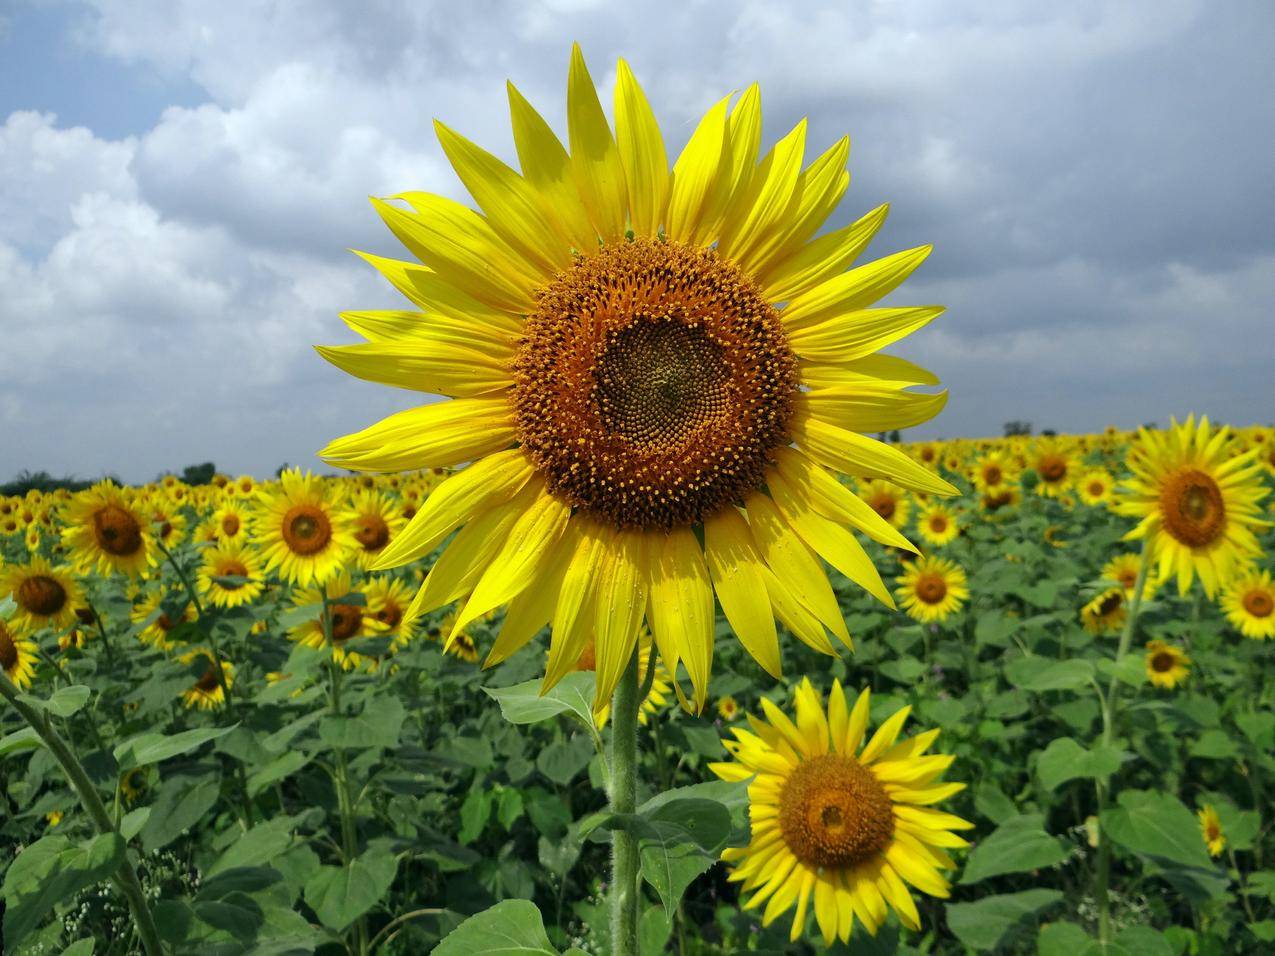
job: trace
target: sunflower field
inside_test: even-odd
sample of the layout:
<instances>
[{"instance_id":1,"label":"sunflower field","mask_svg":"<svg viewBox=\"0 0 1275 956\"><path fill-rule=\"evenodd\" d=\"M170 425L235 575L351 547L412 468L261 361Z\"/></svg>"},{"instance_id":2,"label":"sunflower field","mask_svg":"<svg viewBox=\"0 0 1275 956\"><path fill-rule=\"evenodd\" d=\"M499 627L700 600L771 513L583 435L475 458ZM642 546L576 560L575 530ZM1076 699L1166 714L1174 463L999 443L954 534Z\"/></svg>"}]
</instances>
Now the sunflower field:
<instances>
[{"instance_id":1,"label":"sunflower field","mask_svg":"<svg viewBox=\"0 0 1275 956\"><path fill-rule=\"evenodd\" d=\"M337 475L283 468L278 475L31 491L0 498L0 896L5 954L606 954L864 953L1225 954L1275 951L1275 744L1271 487L1275 480L1275 430L1223 427L1195 415L1135 432L901 443L899 433L936 417L948 399L932 372L884 351L941 316L940 306L882 305L928 257L928 245L858 263L887 215L883 205L821 233L848 188L846 137L807 163L805 120L763 153L757 85L712 106L672 163L647 98L622 59L609 120L578 46L568 66L566 145L511 84L510 115L520 172L439 122L439 144L478 208L417 191L372 203L411 260L360 254L412 307L340 314L361 343L318 347L321 357L359 379L437 397L331 442L318 455Z\"/></svg>"}]
</instances>

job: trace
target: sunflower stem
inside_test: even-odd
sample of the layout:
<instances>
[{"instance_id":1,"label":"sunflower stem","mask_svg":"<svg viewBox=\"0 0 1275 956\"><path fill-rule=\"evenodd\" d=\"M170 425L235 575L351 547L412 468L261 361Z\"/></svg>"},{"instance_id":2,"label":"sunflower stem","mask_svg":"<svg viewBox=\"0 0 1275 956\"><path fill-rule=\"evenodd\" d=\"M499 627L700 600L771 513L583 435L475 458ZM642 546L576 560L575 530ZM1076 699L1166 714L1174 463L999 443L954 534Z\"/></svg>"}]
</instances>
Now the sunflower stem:
<instances>
[{"instance_id":1,"label":"sunflower stem","mask_svg":"<svg viewBox=\"0 0 1275 956\"><path fill-rule=\"evenodd\" d=\"M225 675L223 661L213 630L206 621L203 607L189 578L170 551L162 542L157 540L156 544L174 569L194 607L198 617L200 629L206 636L213 659L215 672L224 698L223 706L232 718L235 714L235 707Z\"/></svg>"},{"instance_id":2,"label":"sunflower stem","mask_svg":"<svg viewBox=\"0 0 1275 956\"><path fill-rule=\"evenodd\" d=\"M1141 607L1144 588L1151 560L1151 549L1144 540L1139 568L1127 616L1118 645L1116 656L1117 673L1112 676L1105 697L1101 700L1103 725L1101 743L1104 748L1110 747L1114 738L1119 689L1118 666L1129 651ZM1109 804L1113 789L1110 783L1099 778L1096 783L1098 803L1098 825L1099 847L1096 880L1096 895L1099 908L1099 939L1105 944L1111 940L1110 895L1111 842L1101 819Z\"/></svg>"},{"instance_id":3,"label":"sunflower stem","mask_svg":"<svg viewBox=\"0 0 1275 956\"><path fill-rule=\"evenodd\" d=\"M637 721L640 698L639 691L639 649L636 649L615 691L612 708L610 808L613 814L631 817L636 811L637 757ZM638 847L636 834L632 828L622 825L613 830L612 845L611 932L613 956L638 956Z\"/></svg>"},{"instance_id":4,"label":"sunflower stem","mask_svg":"<svg viewBox=\"0 0 1275 956\"><path fill-rule=\"evenodd\" d=\"M40 738L61 767L100 834L112 833L125 843L95 787L73 750L56 731L46 715L19 699L19 691L4 674L0 674L0 693L19 713ZM163 956L164 950L156 927L146 901L145 893L126 851L112 879L127 901L138 933L148 956Z\"/></svg>"}]
</instances>

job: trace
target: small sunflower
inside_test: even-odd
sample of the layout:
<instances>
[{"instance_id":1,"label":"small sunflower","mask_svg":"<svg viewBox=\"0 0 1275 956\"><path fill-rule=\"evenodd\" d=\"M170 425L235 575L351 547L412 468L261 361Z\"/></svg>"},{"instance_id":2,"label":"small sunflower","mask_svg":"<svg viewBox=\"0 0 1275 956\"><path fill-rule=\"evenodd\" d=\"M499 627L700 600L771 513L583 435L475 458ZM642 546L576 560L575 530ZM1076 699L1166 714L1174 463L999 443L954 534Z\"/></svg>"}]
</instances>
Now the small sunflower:
<instances>
[{"instance_id":1,"label":"small sunflower","mask_svg":"<svg viewBox=\"0 0 1275 956\"><path fill-rule=\"evenodd\" d=\"M962 568L951 560L932 556L924 556L906 564L904 573L899 580L896 594L903 609L913 618L924 623L942 621L960 609L969 596L966 575Z\"/></svg>"},{"instance_id":2,"label":"small sunflower","mask_svg":"<svg viewBox=\"0 0 1275 956\"><path fill-rule=\"evenodd\" d=\"M1082 607L1080 614L1081 621L1086 631L1095 634L1114 633L1120 631L1127 617L1126 595L1121 587L1112 587L1100 593L1092 600Z\"/></svg>"},{"instance_id":3,"label":"small sunflower","mask_svg":"<svg viewBox=\"0 0 1275 956\"><path fill-rule=\"evenodd\" d=\"M1253 569L1241 575L1229 583L1222 593L1221 606L1231 624L1247 637L1261 640L1275 638L1275 584L1270 571Z\"/></svg>"},{"instance_id":4,"label":"small sunflower","mask_svg":"<svg viewBox=\"0 0 1275 956\"><path fill-rule=\"evenodd\" d=\"M1221 819L1215 808L1212 804L1205 804L1197 813L1201 829L1201 835L1211 857L1219 857L1226 846L1226 838L1222 828Z\"/></svg>"},{"instance_id":5,"label":"small sunflower","mask_svg":"<svg viewBox=\"0 0 1275 956\"><path fill-rule=\"evenodd\" d=\"M193 685L184 691L181 696L184 706L189 709L213 710L223 705L226 697L212 654L204 649L195 649L182 655L179 659L183 664L193 664L199 661L206 662L206 667ZM226 690L233 686L235 670L234 664L222 658L222 673Z\"/></svg>"},{"instance_id":6,"label":"small sunflower","mask_svg":"<svg viewBox=\"0 0 1275 956\"><path fill-rule=\"evenodd\" d=\"M1126 601L1132 601L1142 558L1137 553L1127 553L1115 556L1103 566L1100 573L1103 580L1118 585L1123 589ZM1159 576L1155 567L1150 567L1144 581L1142 600L1149 600L1159 588Z\"/></svg>"},{"instance_id":7,"label":"small sunflower","mask_svg":"<svg viewBox=\"0 0 1275 956\"><path fill-rule=\"evenodd\" d=\"M321 583L340 571L344 560L357 547L347 514L338 508L336 486L308 473L302 474L299 469L287 469L281 474L278 488L270 491L262 490L253 524L254 537L268 570L276 570L283 579L302 586Z\"/></svg>"},{"instance_id":8,"label":"small sunflower","mask_svg":"<svg viewBox=\"0 0 1275 956\"><path fill-rule=\"evenodd\" d=\"M730 721L736 720L740 713L740 707L734 697L729 695L723 697L718 700L716 708L718 714L723 720Z\"/></svg>"},{"instance_id":9,"label":"small sunflower","mask_svg":"<svg viewBox=\"0 0 1275 956\"><path fill-rule=\"evenodd\" d=\"M1159 563L1160 577L1166 581L1175 574L1180 594L1186 593L1197 574L1208 597L1245 562L1263 554L1254 532L1270 523L1259 519L1259 503L1266 494L1256 448L1236 456L1228 452L1229 428L1212 431L1206 416L1196 424L1193 415L1180 425L1175 421L1165 433L1142 429L1129 461L1133 474L1114 510L1142 520L1125 538L1146 539Z\"/></svg>"},{"instance_id":10,"label":"small sunflower","mask_svg":"<svg viewBox=\"0 0 1275 956\"><path fill-rule=\"evenodd\" d=\"M911 510L911 502L904 490L880 478L863 484L858 495L886 521L898 529L905 527Z\"/></svg>"},{"instance_id":11,"label":"small sunflower","mask_svg":"<svg viewBox=\"0 0 1275 956\"><path fill-rule=\"evenodd\" d=\"M912 708L906 706L887 719L864 746L871 693L865 689L850 709L839 681L834 683L827 708L806 678L796 690L796 722L763 697L764 721L750 717L753 731L734 728L735 741L723 741L735 761L710 764L710 769L726 781L751 780L748 790L751 827L749 846L724 850L723 859L735 866L729 878L753 894L744 909L765 905L761 921L765 926L796 905L790 940L801 937L811 907L826 946L838 938L848 943L856 917L874 936L892 908L906 928L920 930L920 917L907 885L943 899L949 895L949 884L939 871L956 867L945 850L969 845L952 831L973 828L971 823L930 806L961 791L965 784L936 782L955 758L945 755L924 755L940 733L934 729L900 741L896 740Z\"/></svg>"},{"instance_id":12,"label":"small sunflower","mask_svg":"<svg viewBox=\"0 0 1275 956\"><path fill-rule=\"evenodd\" d=\"M333 660L347 671L376 663L375 659L361 654L356 650L358 639L386 634L387 628L369 612L364 594L364 604L352 603L345 599L362 593L355 589L348 571L343 568L322 584L299 589L293 595L293 604L298 607L321 605L326 595ZM328 644L321 608L315 617L293 627L289 633L291 639L311 648L322 648Z\"/></svg>"},{"instance_id":13,"label":"small sunflower","mask_svg":"<svg viewBox=\"0 0 1275 956\"><path fill-rule=\"evenodd\" d=\"M1161 640L1156 639L1147 642L1145 660L1147 677L1154 686L1166 689L1173 689L1189 677L1189 667L1191 660L1184 651Z\"/></svg>"},{"instance_id":14,"label":"small sunflower","mask_svg":"<svg viewBox=\"0 0 1275 956\"><path fill-rule=\"evenodd\" d=\"M1016 484L1020 469L1016 461L1002 451L994 450L983 454L970 470L970 477L976 489L986 495L993 489L1001 490L1008 486Z\"/></svg>"},{"instance_id":15,"label":"small sunflower","mask_svg":"<svg viewBox=\"0 0 1275 956\"><path fill-rule=\"evenodd\" d=\"M216 540L223 544L242 544L248 541L248 526L252 515L245 500L235 497L222 498L221 506L212 515L211 521L216 534Z\"/></svg>"},{"instance_id":16,"label":"small sunflower","mask_svg":"<svg viewBox=\"0 0 1275 956\"><path fill-rule=\"evenodd\" d=\"M259 485L251 475L243 474L226 485L225 491L229 496L244 499L253 499L258 493Z\"/></svg>"},{"instance_id":17,"label":"small sunflower","mask_svg":"<svg viewBox=\"0 0 1275 956\"><path fill-rule=\"evenodd\" d=\"M357 543L354 556L359 567L367 571L392 539L406 524L407 520L389 497L374 490L363 490L356 495L350 508L354 537Z\"/></svg>"},{"instance_id":18,"label":"small sunflower","mask_svg":"<svg viewBox=\"0 0 1275 956\"><path fill-rule=\"evenodd\" d=\"M24 690L30 687L34 676L34 666L38 656L38 649L35 643L19 635L9 628L8 622L0 618L0 668L11 682L20 689Z\"/></svg>"},{"instance_id":19,"label":"small sunflower","mask_svg":"<svg viewBox=\"0 0 1275 956\"><path fill-rule=\"evenodd\" d=\"M66 629L76 621L75 608L84 602L83 590L68 568L54 567L44 558L32 557L26 565L15 565L0 569L0 597L10 593L17 606L11 624L15 630L31 633L46 627L56 630Z\"/></svg>"},{"instance_id":20,"label":"small sunflower","mask_svg":"<svg viewBox=\"0 0 1275 956\"><path fill-rule=\"evenodd\" d=\"M63 541L69 550L72 561L81 571L106 575L122 573L134 578L142 577L155 562L151 549L152 539L148 524L141 511L134 507L122 489L107 480L75 495L67 506L64 515Z\"/></svg>"},{"instance_id":21,"label":"small sunflower","mask_svg":"<svg viewBox=\"0 0 1275 956\"><path fill-rule=\"evenodd\" d=\"M263 576L257 554L243 544L228 543L205 550L198 576L198 583L201 590L216 607L229 608L250 604L259 597L263 589Z\"/></svg>"},{"instance_id":22,"label":"small sunflower","mask_svg":"<svg viewBox=\"0 0 1275 956\"><path fill-rule=\"evenodd\" d=\"M154 540L170 551L184 539L187 521L177 505L166 495L154 495L149 500L139 503L139 509L149 520Z\"/></svg>"},{"instance_id":23,"label":"small sunflower","mask_svg":"<svg viewBox=\"0 0 1275 956\"><path fill-rule=\"evenodd\" d=\"M134 767L125 774L120 781L120 789L126 802L131 805L149 788L148 767Z\"/></svg>"},{"instance_id":24,"label":"small sunflower","mask_svg":"<svg viewBox=\"0 0 1275 956\"><path fill-rule=\"evenodd\" d=\"M174 595L160 589L145 591L140 602L135 605L131 613L131 623L142 626L137 636L142 642L167 652L182 643L173 634L181 624L195 621L197 617L195 609L186 599L184 595Z\"/></svg>"},{"instance_id":25,"label":"small sunflower","mask_svg":"<svg viewBox=\"0 0 1275 956\"><path fill-rule=\"evenodd\" d=\"M990 487L984 490L981 499L982 506L988 513L994 513L1006 508L1014 507L1021 502L1021 489L1016 485L1000 485Z\"/></svg>"},{"instance_id":26,"label":"small sunflower","mask_svg":"<svg viewBox=\"0 0 1275 956\"><path fill-rule=\"evenodd\" d=\"M934 502L921 509L917 517L917 532L922 539L937 547L942 547L952 541L961 533L955 510L940 502Z\"/></svg>"},{"instance_id":27,"label":"small sunflower","mask_svg":"<svg viewBox=\"0 0 1275 956\"><path fill-rule=\"evenodd\" d=\"M383 576L366 582L365 589L368 613L385 629L382 634L392 639L391 650L396 651L409 642L415 636L419 618L409 613L413 595L412 589L404 580Z\"/></svg>"},{"instance_id":28,"label":"small sunflower","mask_svg":"<svg viewBox=\"0 0 1275 956\"><path fill-rule=\"evenodd\" d=\"M1080 476L1076 484L1076 489L1081 501L1090 506L1107 505L1113 498L1114 483L1111 474L1104 469L1091 469Z\"/></svg>"},{"instance_id":29,"label":"small sunflower","mask_svg":"<svg viewBox=\"0 0 1275 956\"><path fill-rule=\"evenodd\" d=\"M1052 439L1043 439L1033 447L1030 457L1030 462L1040 479L1036 487L1037 494L1058 499L1071 488L1076 476L1077 465L1073 456L1063 444Z\"/></svg>"}]
</instances>

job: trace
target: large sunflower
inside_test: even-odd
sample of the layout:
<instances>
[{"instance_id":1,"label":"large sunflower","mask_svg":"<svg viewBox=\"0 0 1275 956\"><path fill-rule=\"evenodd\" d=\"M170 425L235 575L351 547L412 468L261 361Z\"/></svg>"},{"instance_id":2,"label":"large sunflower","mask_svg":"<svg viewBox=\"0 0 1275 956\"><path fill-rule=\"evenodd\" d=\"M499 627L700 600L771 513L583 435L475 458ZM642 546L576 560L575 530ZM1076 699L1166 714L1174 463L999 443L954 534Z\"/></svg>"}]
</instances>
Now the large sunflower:
<instances>
[{"instance_id":1,"label":"large sunflower","mask_svg":"<svg viewBox=\"0 0 1275 956\"><path fill-rule=\"evenodd\" d=\"M348 516L339 506L339 491L337 486L298 469L287 469L282 472L278 486L270 490L260 489L258 507L253 520L253 538L259 547L267 571L276 570L283 579L302 586L320 583L341 570L343 562L356 545Z\"/></svg>"},{"instance_id":2,"label":"large sunflower","mask_svg":"<svg viewBox=\"0 0 1275 956\"><path fill-rule=\"evenodd\" d=\"M770 674L781 671L775 617L832 653L825 629L849 641L822 559L888 604L891 597L853 531L902 548L906 539L833 477L838 471L939 495L956 491L901 451L859 434L908 427L937 415L947 396L907 390L937 380L922 368L877 351L934 320L941 307L869 307L902 283L930 252L923 246L850 269L884 219L884 206L839 229L814 237L847 188L847 138L804 167L805 120L760 157L761 101L756 87L718 102L702 119L670 172L660 128L627 63L619 62L613 135L578 47L573 51L566 95L570 154L521 94L509 87L513 132L522 174L442 124L436 126L443 149L482 213L438 196L414 192L373 204L391 230L423 264L365 256L420 311L350 312L342 317L367 343L319 349L325 358L359 378L451 398L404 411L323 448L323 459L339 467L375 473L473 463L441 483L373 566L391 568L426 555L460 527L416 597L418 610L428 611L465 598L455 629L502 605L511 604L488 663L513 654L546 624L553 626L546 687L572 669L590 635L597 637L597 708L606 701L632 656L644 617L670 672L685 664L700 708L706 700L713 648L715 595L740 640Z\"/></svg>"},{"instance_id":3,"label":"large sunflower","mask_svg":"<svg viewBox=\"0 0 1275 956\"><path fill-rule=\"evenodd\" d=\"M122 489L107 480L75 495L63 513L63 541L69 550L72 562L82 571L106 575L119 572L134 578L142 577L155 562L151 549L152 539L148 523L140 510L133 505Z\"/></svg>"},{"instance_id":4,"label":"large sunflower","mask_svg":"<svg viewBox=\"0 0 1275 956\"><path fill-rule=\"evenodd\" d=\"M1263 466L1256 460L1257 448L1235 456L1229 452L1230 430L1224 427L1212 432L1206 415L1196 424L1192 415L1183 424L1174 423L1165 433L1142 429L1128 462L1132 474L1115 509L1119 513L1143 519L1125 538L1145 539L1159 565L1159 575L1166 583L1175 574L1181 595L1186 593L1197 574L1209 598L1243 563L1262 554L1253 530L1270 525L1259 518L1259 502L1267 493L1262 480Z\"/></svg>"},{"instance_id":5,"label":"large sunflower","mask_svg":"<svg viewBox=\"0 0 1275 956\"><path fill-rule=\"evenodd\" d=\"M912 708L899 709L865 742L871 694L865 688L851 710L839 682L834 682L827 709L807 679L796 690L796 722L763 697L766 721L749 718L754 732L733 728L736 741L723 741L736 761L709 765L720 778L730 781L749 780L750 841L747 847L726 849L722 858L736 865L729 878L753 894L744 907L750 909L765 903L763 926L796 905L790 939L800 938L813 899L814 916L827 946L836 938L848 943L855 918L874 936L892 908L906 927L918 931L921 919L907 885L946 899L950 887L939 871L956 866L944 850L968 845L952 831L972 828L969 822L931 807L963 789L965 784L936 782L955 758L925 753L940 733L934 729L900 741L896 740Z\"/></svg>"},{"instance_id":6,"label":"large sunflower","mask_svg":"<svg viewBox=\"0 0 1275 956\"><path fill-rule=\"evenodd\" d=\"M11 595L16 604L16 611L11 623L15 629L30 633L45 627L61 630L70 626L76 620L75 609L85 604L83 590L67 568L54 568L45 558L35 556L25 565L15 565L0 569L0 597Z\"/></svg>"}]
</instances>

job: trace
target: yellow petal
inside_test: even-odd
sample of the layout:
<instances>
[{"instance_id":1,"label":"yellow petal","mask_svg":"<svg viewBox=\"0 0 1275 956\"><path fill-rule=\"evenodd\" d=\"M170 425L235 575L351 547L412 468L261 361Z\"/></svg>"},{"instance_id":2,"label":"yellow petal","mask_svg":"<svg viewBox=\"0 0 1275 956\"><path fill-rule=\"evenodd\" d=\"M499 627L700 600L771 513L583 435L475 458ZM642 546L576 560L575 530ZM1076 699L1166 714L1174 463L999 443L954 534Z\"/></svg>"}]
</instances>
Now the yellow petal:
<instances>
[{"instance_id":1,"label":"yellow petal","mask_svg":"<svg viewBox=\"0 0 1275 956\"><path fill-rule=\"evenodd\" d=\"M549 126L512 84L508 82L507 86L514 140L524 178L537 190L542 206L560 221L577 252L586 253L596 250L598 238L576 187L568 154Z\"/></svg>"},{"instance_id":2,"label":"yellow petal","mask_svg":"<svg viewBox=\"0 0 1275 956\"><path fill-rule=\"evenodd\" d=\"M490 334L502 334L516 338L522 334L524 310L520 308L512 311L493 307L481 302L444 279L435 271L418 264L377 256L362 252L354 253L370 264L411 302L427 312L440 314L468 324L484 326Z\"/></svg>"},{"instance_id":3,"label":"yellow petal","mask_svg":"<svg viewBox=\"0 0 1275 956\"><path fill-rule=\"evenodd\" d=\"M864 735L869 717L870 701L871 696L870 689L865 688L856 700L855 704L850 713L848 728L846 734L844 752L848 755L856 755Z\"/></svg>"},{"instance_id":4,"label":"yellow petal","mask_svg":"<svg viewBox=\"0 0 1275 956\"><path fill-rule=\"evenodd\" d=\"M911 712L911 705L906 705L885 721L877 731L859 756L859 762L866 765L872 762L894 744L903 725Z\"/></svg>"},{"instance_id":5,"label":"yellow petal","mask_svg":"<svg viewBox=\"0 0 1275 956\"><path fill-rule=\"evenodd\" d=\"M626 225L627 189L620 154L597 95L596 89L587 69L579 44L573 44L569 73L567 111L571 164L580 196L594 226L606 242L617 242L623 237Z\"/></svg>"},{"instance_id":6,"label":"yellow petal","mask_svg":"<svg viewBox=\"0 0 1275 956\"><path fill-rule=\"evenodd\" d=\"M534 310L534 293L542 279L507 246L477 213L451 200L423 193L407 193L397 197L410 203L415 211L409 212L378 199L371 200L377 211L398 239L423 263L466 294L494 308L518 314L527 314Z\"/></svg>"},{"instance_id":7,"label":"yellow petal","mask_svg":"<svg viewBox=\"0 0 1275 956\"><path fill-rule=\"evenodd\" d=\"M904 251L866 264L828 279L819 285L804 292L789 302L780 313L785 329L799 329L817 324L833 316L864 309L897 288L927 257L933 247L927 245Z\"/></svg>"},{"instance_id":8,"label":"yellow petal","mask_svg":"<svg viewBox=\"0 0 1275 956\"><path fill-rule=\"evenodd\" d=\"M606 705L632 657L637 644L638 632L646 605L646 575L643 547L644 531L622 531L616 533L603 550L595 583L596 593L594 632L596 673L594 713Z\"/></svg>"},{"instance_id":9,"label":"yellow petal","mask_svg":"<svg viewBox=\"0 0 1275 956\"><path fill-rule=\"evenodd\" d=\"M339 316L351 330L370 342L413 342L425 347L435 343L480 349L492 359L506 362L513 357L519 336L516 330L496 329L483 323L438 313L429 314L415 311L389 310L360 310L342 312Z\"/></svg>"},{"instance_id":10,"label":"yellow petal","mask_svg":"<svg viewBox=\"0 0 1275 956\"><path fill-rule=\"evenodd\" d=\"M726 142L728 96L719 101L700 121L676 162L670 178L666 228L667 237L694 245L707 244L703 226L706 212L713 203Z\"/></svg>"},{"instance_id":11,"label":"yellow petal","mask_svg":"<svg viewBox=\"0 0 1275 956\"><path fill-rule=\"evenodd\" d=\"M747 88L733 107L727 122L725 142L712 202L706 210L702 224L701 236L704 245L719 237L726 218L743 206L751 193L754 180L757 174L757 163L761 134L761 107L759 86L755 83Z\"/></svg>"},{"instance_id":12,"label":"yellow petal","mask_svg":"<svg viewBox=\"0 0 1275 956\"><path fill-rule=\"evenodd\" d=\"M767 244L764 252L760 250L749 257L754 275L765 275L773 263L782 262L794 253L812 236L836 207L848 186L850 178L845 169L849 148L849 137L844 137L813 162L799 177L792 205Z\"/></svg>"},{"instance_id":13,"label":"yellow petal","mask_svg":"<svg viewBox=\"0 0 1275 956\"><path fill-rule=\"evenodd\" d=\"M878 432L912 427L934 418L947 403L948 395L946 390L934 394L916 393L902 390L892 384L863 382L849 387L816 389L805 393L805 403L811 415L824 421L852 431Z\"/></svg>"},{"instance_id":14,"label":"yellow petal","mask_svg":"<svg viewBox=\"0 0 1275 956\"><path fill-rule=\"evenodd\" d=\"M496 157L436 120L434 125L440 144L460 179L483 212L491 229L530 263L539 266L548 277L571 264L570 241L566 232L540 203L535 188Z\"/></svg>"},{"instance_id":15,"label":"yellow petal","mask_svg":"<svg viewBox=\"0 0 1275 956\"><path fill-rule=\"evenodd\" d=\"M700 544L689 526L672 530L661 542L657 539L651 544L648 559L651 630L665 664L674 674L679 660L684 660L695 691L697 709L701 709L706 701L713 654L714 614L713 593L708 570Z\"/></svg>"},{"instance_id":16,"label":"yellow petal","mask_svg":"<svg viewBox=\"0 0 1275 956\"><path fill-rule=\"evenodd\" d=\"M529 642L549 622L556 605L561 585L574 550L576 539L571 533L569 524L547 559L543 562L531 584L511 600L495 642L483 664L484 669L497 665L510 657Z\"/></svg>"},{"instance_id":17,"label":"yellow petal","mask_svg":"<svg viewBox=\"0 0 1275 956\"><path fill-rule=\"evenodd\" d=\"M768 567L762 567L767 596L771 605L774 617L796 637L816 651L831 656L837 656L837 652L828 638L822 623L795 595L788 586L785 579L780 577Z\"/></svg>"},{"instance_id":18,"label":"yellow petal","mask_svg":"<svg viewBox=\"0 0 1275 956\"><path fill-rule=\"evenodd\" d=\"M704 523L705 551L715 591L728 621L743 645L765 670L773 676L780 677L781 669L778 641L762 571L762 562L753 543L747 524L734 507L727 507Z\"/></svg>"},{"instance_id":19,"label":"yellow petal","mask_svg":"<svg viewBox=\"0 0 1275 956\"><path fill-rule=\"evenodd\" d=\"M568 526L575 531L576 545L559 590L553 616L550 650L541 692L547 692L567 673L575 668L594 627L595 582L606 546L611 536L609 531L590 519L577 516Z\"/></svg>"},{"instance_id":20,"label":"yellow petal","mask_svg":"<svg viewBox=\"0 0 1275 956\"><path fill-rule=\"evenodd\" d=\"M660 129L646 97L627 63L621 58L618 63L614 105L617 144L623 165L628 189L628 203L634 231L639 236L654 236L663 220L669 181L668 161Z\"/></svg>"},{"instance_id":21,"label":"yellow petal","mask_svg":"<svg viewBox=\"0 0 1275 956\"><path fill-rule=\"evenodd\" d=\"M845 754L846 736L849 723L849 713L843 688L839 680L835 679L829 696L828 710L829 735L835 752Z\"/></svg>"},{"instance_id":22,"label":"yellow petal","mask_svg":"<svg viewBox=\"0 0 1275 956\"><path fill-rule=\"evenodd\" d=\"M426 344L408 341L396 341L337 346L315 346L316 350L325 359L353 376L367 381L452 397L472 397L506 389L513 383L501 357L471 348L438 341Z\"/></svg>"},{"instance_id":23,"label":"yellow petal","mask_svg":"<svg viewBox=\"0 0 1275 956\"><path fill-rule=\"evenodd\" d=\"M779 228L794 200L801 172L807 124L803 118L792 131L775 144L757 172L749 194L732 215L728 215L718 247L720 254L737 262L749 273L775 247L769 242Z\"/></svg>"},{"instance_id":24,"label":"yellow petal","mask_svg":"<svg viewBox=\"0 0 1275 956\"><path fill-rule=\"evenodd\" d=\"M866 357L921 328L943 313L944 309L938 306L865 309L829 316L822 321L793 328L788 334L794 352L803 358L841 363Z\"/></svg>"},{"instance_id":25,"label":"yellow petal","mask_svg":"<svg viewBox=\"0 0 1275 956\"><path fill-rule=\"evenodd\" d=\"M797 361L802 383L811 388L851 386L866 381L886 381L906 385L939 385L939 379L932 372L902 358L881 353L877 353L847 363L804 360Z\"/></svg>"},{"instance_id":26,"label":"yellow petal","mask_svg":"<svg viewBox=\"0 0 1275 956\"><path fill-rule=\"evenodd\" d=\"M442 401L397 413L361 431L333 440L318 454L328 464L356 471L401 471L432 467L449 467L505 449L514 442L515 435L512 409L504 397L491 399L467 398Z\"/></svg>"},{"instance_id":27,"label":"yellow petal","mask_svg":"<svg viewBox=\"0 0 1275 956\"><path fill-rule=\"evenodd\" d=\"M777 263L768 264L766 270L757 278L764 294L771 302L787 302L840 274L861 254L884 222L888 213L888 204L883 204L849 225L819 237Z\"/></svg>"},{"instance_id":28,"label":"yellow petal","mask_svg":"<svg viewBox=\"0 0 1275 956\"><path fill-rule=\"evenodd\" d=\"M391 540L373 562L371 570L378 571L400 566L428 554L454 529L468 521L476 514L509 499L523 487L535 472L534 467L518 448L486 455L466 468L448 477L432 491L405 528Z\"/></svg>"}]
</instances>

